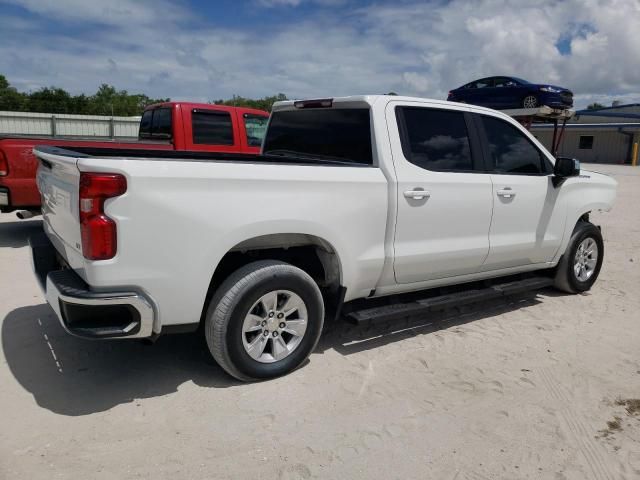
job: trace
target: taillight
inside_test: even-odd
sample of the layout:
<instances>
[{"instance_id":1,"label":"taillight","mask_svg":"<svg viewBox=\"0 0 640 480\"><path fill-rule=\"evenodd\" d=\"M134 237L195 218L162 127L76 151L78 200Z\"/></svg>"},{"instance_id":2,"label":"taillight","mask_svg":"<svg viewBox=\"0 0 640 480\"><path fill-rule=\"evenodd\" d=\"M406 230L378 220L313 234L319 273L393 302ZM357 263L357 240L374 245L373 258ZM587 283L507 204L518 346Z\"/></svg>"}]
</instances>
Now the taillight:
<instances>
[{"instance_id":1,"label":"taillight","mask_svg":"<svg viewBox=\"0 0 640 480\"><path fill-rule=\"evenodd\" d=\"M79 216L81 227L82 248L84 257L90 260L104 260L113 258L116 254L117 248L117 232L116 223L104 213L104 203L106 199L116 197L125 193L127 188L126 178L119 174L95 173L81 173L79 187Z\"/></svg>"},{"instance_id":2,"label":"taillight","mask_svg":"<svg viewBox=\"0 0 640 480\"><path fill-rule=\"evenodd\" d=\"M9 166L8 165L8 161L4 152L4 151L0 150L0 176L4 176L8 175Z\"/></svg>"}]
</instances>

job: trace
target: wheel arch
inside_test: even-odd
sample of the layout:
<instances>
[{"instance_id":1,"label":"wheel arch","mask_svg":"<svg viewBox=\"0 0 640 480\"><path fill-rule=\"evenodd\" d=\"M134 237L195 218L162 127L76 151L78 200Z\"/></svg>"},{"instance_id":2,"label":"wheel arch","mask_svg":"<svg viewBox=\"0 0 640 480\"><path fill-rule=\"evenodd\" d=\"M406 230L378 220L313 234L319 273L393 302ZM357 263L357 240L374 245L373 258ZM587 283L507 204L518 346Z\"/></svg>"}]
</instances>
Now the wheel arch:
<instances>
[{"instance_id":1,"label":"wheel arch","mask_svg":"<svg viewBox=\"0 0 640 480\"><path fill-rule=\"evenodd\" d=\"M326 301L332 303L339 303L344 294L344 275L343 266L337 249L331 242L317 235L305 233L274 233L258 235L241 241L227 250L217 263L211 275L210 280L202 310L201 323L204 319L208 304L218 288L229 275L246 264L259 260L280 260L298 267L310 275L316 282L321 289Z\"/></svg>"},{"instance_id":2,"label":"wheel arch","mask_svg":"<svg viewBox=\"0 0 640 480\"><path fill-rule=\"evenodd\" d=\"M594 210L603 209L610 209L610 204L602 202L595 202L582 207L575 211L568 214L562 242L553 260L553 263L557 263L560 259L566 250L574 230L580 221L590 222L590 215Z\"/></svg>"}]
</instances>

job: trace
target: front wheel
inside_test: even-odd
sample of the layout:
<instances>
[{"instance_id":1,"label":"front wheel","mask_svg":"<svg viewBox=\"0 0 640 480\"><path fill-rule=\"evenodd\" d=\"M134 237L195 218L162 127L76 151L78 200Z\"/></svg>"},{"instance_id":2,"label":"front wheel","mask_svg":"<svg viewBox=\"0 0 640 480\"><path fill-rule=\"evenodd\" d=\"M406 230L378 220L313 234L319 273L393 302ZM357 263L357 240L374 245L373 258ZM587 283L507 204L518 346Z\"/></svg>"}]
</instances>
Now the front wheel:
<instances>
[{"instance_id":1,"label":"front wheel","mask_svg":"<svg viewBox=\"0 0 640 480\"><path fill-rule=\"evenodd\" d=\"M277 377L290 372L302 364L315 348L322 331L324 316L324 304L318 286L308 274L299 268L283 262L266 260L249 264L236 271L221 285L210 302L205 320L205 332L207 344L215 360L225 371L239 380L248 381Z\"/></svg>"},{"instance_id":2,"label":"front wheel","mask_svg":"<svg viewBox=\"0 0 640 480\"><path fill-rule=\"evenodd\" d=\"M528 95L523 99L522 104L523 108L536 108L538 105L538 100L536 96L532 95Z\"/></svg>"},{"instance_id":3,"label":"front wheel","mask_svg":"<svg viewBox=\"0 0 640 480\"><path fill-rule=\"evenodd\" d=\"M579 293L589 290L595 282L600 272L604 254L604 248L602 235L599 229L591 223L581 221L576 225L566 250L557 267L554 282L556 288L569 293Z\"/></svg>"}]
</instances>

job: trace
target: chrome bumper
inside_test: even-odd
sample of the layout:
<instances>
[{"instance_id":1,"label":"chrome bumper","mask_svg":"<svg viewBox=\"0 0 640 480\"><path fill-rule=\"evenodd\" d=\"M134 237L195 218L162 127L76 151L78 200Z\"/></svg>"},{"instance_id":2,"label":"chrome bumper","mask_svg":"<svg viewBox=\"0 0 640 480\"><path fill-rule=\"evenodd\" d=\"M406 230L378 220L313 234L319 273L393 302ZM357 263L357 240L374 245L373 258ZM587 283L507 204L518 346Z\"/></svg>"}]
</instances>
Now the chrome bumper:
<instances>
[{"instance_id":1,"label":"chrome bumper","mask_svg":"<svg viewBox=\"0 0 640 480\"><path fill-rule=\"evenodd\" d=\"M153 336L154 310L150 301L143 294L133 291L98 292L93 290L71 269L64 269L53 246L46 235L42 233L31 237L29 241L32 252L32 265L37 278L48 302L58 317L64 329L69 333L76 336L95 339L106 338L145 338Z\"/></svg>"}]
</instances>

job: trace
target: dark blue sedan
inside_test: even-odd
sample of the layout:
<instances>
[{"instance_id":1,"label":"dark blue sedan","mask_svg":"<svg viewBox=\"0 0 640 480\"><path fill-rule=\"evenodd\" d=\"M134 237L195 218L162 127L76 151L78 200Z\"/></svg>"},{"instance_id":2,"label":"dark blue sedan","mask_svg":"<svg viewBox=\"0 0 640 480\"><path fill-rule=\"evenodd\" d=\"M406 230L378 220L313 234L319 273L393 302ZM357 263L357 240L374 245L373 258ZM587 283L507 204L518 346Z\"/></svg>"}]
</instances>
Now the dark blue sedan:
<instances>
[{"instance_id":1,"label":"dark blue sedan","mask_svg":"<svg viewBox=\"0 0 640 480\"><path fill-rule=\"evenodd\" d=\"M474 81L449 92L447 100L483 106L496 109L527 108L534 108L544 105L556 108L569 108L573 106L573 93L565 88L547 84L535 84L516 77L496 76Z\"/></svg>"}]
</instances>

